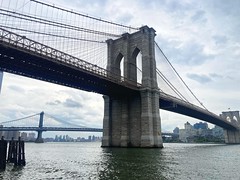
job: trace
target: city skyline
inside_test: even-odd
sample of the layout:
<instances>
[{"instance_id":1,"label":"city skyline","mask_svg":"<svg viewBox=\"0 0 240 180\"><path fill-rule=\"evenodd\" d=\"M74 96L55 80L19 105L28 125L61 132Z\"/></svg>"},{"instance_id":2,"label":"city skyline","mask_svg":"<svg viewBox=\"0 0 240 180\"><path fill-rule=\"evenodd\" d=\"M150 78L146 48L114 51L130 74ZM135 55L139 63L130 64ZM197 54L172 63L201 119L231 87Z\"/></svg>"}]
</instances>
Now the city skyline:
<instances>
[{"instance_id":1,"label":"city skyline","mask_svg":"<svg viewBox=\"0 0 240 180\"><path fill-rule=\"evenodd\" d=\"M240 104L237 100L240 99L239 91L240 85L236 83L240 80L238 67L240 62L237 60L240 54L239 46L240 47L238 30L240 25L238 19L240 13L237 9L239 2L211 1L194 2L185 0L180 2L176 1L153 1L149 2L141 1L133 1L129 2L125 1L70 1L63 0L59 1L45 1L51 4L55 4L109 20L138 27L145 24L155 29L157 34L156 41L160 46L178 72L204 105L212 112L219 114L223 111L232 110L239 110ZM0 98L0 105L1 109L0 116L0 122L7 120L11 120L42 111L51 113L69 121L90 127L102 127L103 111L103 102L102 95L82 91L18 76L4 73L3 82ZM162 122L162 131L171 131L175 126L180 126L187 121L194 123L200 121L194 119L160 110ZM135 7L133 11L131 7Z\"/></svg>"}]
</instances>

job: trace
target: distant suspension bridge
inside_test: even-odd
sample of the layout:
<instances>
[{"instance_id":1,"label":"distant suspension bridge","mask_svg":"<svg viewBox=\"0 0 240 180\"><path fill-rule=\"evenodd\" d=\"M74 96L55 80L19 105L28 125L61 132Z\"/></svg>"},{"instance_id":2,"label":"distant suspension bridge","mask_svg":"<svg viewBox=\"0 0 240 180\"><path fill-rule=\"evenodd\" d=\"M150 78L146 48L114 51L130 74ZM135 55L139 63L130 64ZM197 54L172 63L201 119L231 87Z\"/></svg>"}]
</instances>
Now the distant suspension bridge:
<instances>
[{"instance_id":1,"label":"distant suspension bridge","mask_svg":"<svg viewBox=\"0 0 240 180\"><path fill-rule=\"evenodd\" d=\"M64 120L62 120L46 113L43 112L13 120L6 121L2 122L0 122L0 131L35 131L39 132L37 137L36 142L40 143L43 142L42 133L42 132L47 131L65 131L86 132L101 132L104 130L101 128L93 128L80 125L77 125ZM169 133L163 133L163 136L177 136L177 134Z\"/></svg>"}]
</instances>

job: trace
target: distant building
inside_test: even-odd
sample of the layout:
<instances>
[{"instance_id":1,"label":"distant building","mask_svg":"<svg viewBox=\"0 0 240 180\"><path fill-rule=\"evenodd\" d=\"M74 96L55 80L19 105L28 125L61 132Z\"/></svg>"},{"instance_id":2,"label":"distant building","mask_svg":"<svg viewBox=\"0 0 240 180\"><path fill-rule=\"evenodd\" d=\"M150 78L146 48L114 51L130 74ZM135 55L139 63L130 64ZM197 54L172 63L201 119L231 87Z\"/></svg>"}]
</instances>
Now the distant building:
<instances>
[{"instance_id":1,"label":"distant building","mask_svg":"<svg viewBox=\"0 0 240 180\"><path fill-rule=\"evenodd\" d=\"M208 124L207 123L199 122L200 123L195 123L193 127L195 128L193 129L208 129Z\"/></svg>"},{"instance_id":2,"label":"distant building","mask_svg":"<svg viewBox=\"0 0 240 180\"><path fill-rule=\"evenodd\" d=\"M28 140L31 141L35 141L36 137L35 138L36 134L32 132L33 133L29 133L28 136Z\"/></svg>"},{"instance_id":3,"label":"distant building","mask_svg":"<svg viewBox=\"0 0 240 180\"><path fill-rule=\"evenodd\" d=\"M90 136L88 136L88 141L91 142L92 137Z\"/></svg>"},{"instance_id":4,"label":"distant building","mask_svg":"<svg viewBox=\"0 0 240 180\"><path fill-rule=\"evenodd\" d=\"M179 140L183 142L224 142L224 129L217 126L211 129L208 128L208 125L209 124L200 122L193 125L195 126L192 126L189 122L186 122L184 125L184 129L179 129ZM175 127L174 132L177 132L177 128L176 129Z\"/></svg>"},{"instance_id":5,"label":"distant building","mask_svg":"<svg viewBox=\"0 0 240 180\"><path fill-rule=\"evenodd\" d=\"M177 126L173 131L174 134L179 134L179 128Z\"/></svg>"},{"instance_id":6,"label":"distant building","mask_svg":"<svg viewBox=\"0 0 240 180\"><path fill-rule=\"evenodd\" d=\"M223 128L220 127L215 125L215 126L212 130L212 135L215 137L222 139L224 139L224 132Z\"/></svg>"},{"instance_id":7,"label":"distant building","mask_svg":"<svg viewBox=\"0 0 240 180\"><path fill-rule=\"evenodd\" d=\"M197 135L197 130L193 128L193 126L188 122L187 121L184 125L185 128L184 129L180 129L179 132L179 140L181 140L183 142L191 142L193 141L193 137Z\"/></svg>"},{"instance_id":8,"label":"distant building","mask_svg":"<svg viewBox=\"0 0 240 180\"><path fill-rule=\"evenodd\" d=\"M28 140L28 134L26 132L22 132L21 135L21 139L24 140Z\"/></svg>"},{"instance_id":9,"label":"distant building","mask_svg":"<svg viewBox=\"0 0 240 180\"><path fill-rule=\"evenodd\" d=\"M11 140L13 138L15 140L19 139L17 138L20 137L20 132L18 131L5 131L4 134L5 139L7 140Z\"/></svg>"}]
</instances>

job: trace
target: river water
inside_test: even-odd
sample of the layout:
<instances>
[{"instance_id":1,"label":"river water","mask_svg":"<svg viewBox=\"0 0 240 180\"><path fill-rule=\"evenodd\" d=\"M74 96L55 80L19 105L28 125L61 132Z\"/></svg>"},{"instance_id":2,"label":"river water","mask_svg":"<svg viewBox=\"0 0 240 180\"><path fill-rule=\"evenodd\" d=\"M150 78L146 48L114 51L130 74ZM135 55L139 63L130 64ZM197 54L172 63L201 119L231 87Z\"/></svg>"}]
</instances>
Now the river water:
<instances>
[{"instance_id":1,"label":"river water","mask_svg":"<svg viewBox=\"0 0 240 180\"><path fill-rule=\"evenodd\" d=\"M134 148L130 149L124 148L100 148L100 142L90 143L46 143L42 144L26 143L26 166L18 168L8 165L5 171L0 172L0 179L20 180L55 179L107 179L116 180L120 179L125 180L131 179L144 180L174 179L211 180L215 179L218 180L240 180L240 145L227 145L205 144L164 144L164 149L146 149Z\"/></svg>"}]
</instances>

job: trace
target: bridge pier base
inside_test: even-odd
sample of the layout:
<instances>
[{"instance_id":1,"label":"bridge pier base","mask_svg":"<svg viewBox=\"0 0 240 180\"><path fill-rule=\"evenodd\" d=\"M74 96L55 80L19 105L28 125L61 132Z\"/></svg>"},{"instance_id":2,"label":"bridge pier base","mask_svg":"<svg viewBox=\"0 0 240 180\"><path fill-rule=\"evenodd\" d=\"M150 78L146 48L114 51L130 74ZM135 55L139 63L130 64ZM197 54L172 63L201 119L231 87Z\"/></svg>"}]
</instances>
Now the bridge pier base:
<instances>
[{"instance_id":1,"label":"bridge pier base","mask_svg":"<svg viewBox=\"0 0 240 180\"><path fill-rule=\"evenodd\" d=\"M161 125L159 111L159 96L158 91L146 89L140 92L140 94L126 97L113 97L103 96L105 104L103 126L103 134L102 147L155 147L159 148L163 147L162 141L161 130Z\"/></svg>"},{"instance_id":2,"label":"bridge pier base","mask_svg":"<svg viewBox=\"0 0 240 180\"><path fill-rule=\"evenodd\" d=\"M44 141L42 137L42 131L38 131L38 135L36 141L35 139L35 143L44 143Z\"/></svg>"},{"instance_id":3,"label":"bridge pier base","mask_svg":"<svg viewBox=\"0 0 240 180\"><path fill-rule=\"evenodd\" d=\"M225 130L225 143L228 144L240 144L240 130Z\"/></svg>"}]
</instances>

